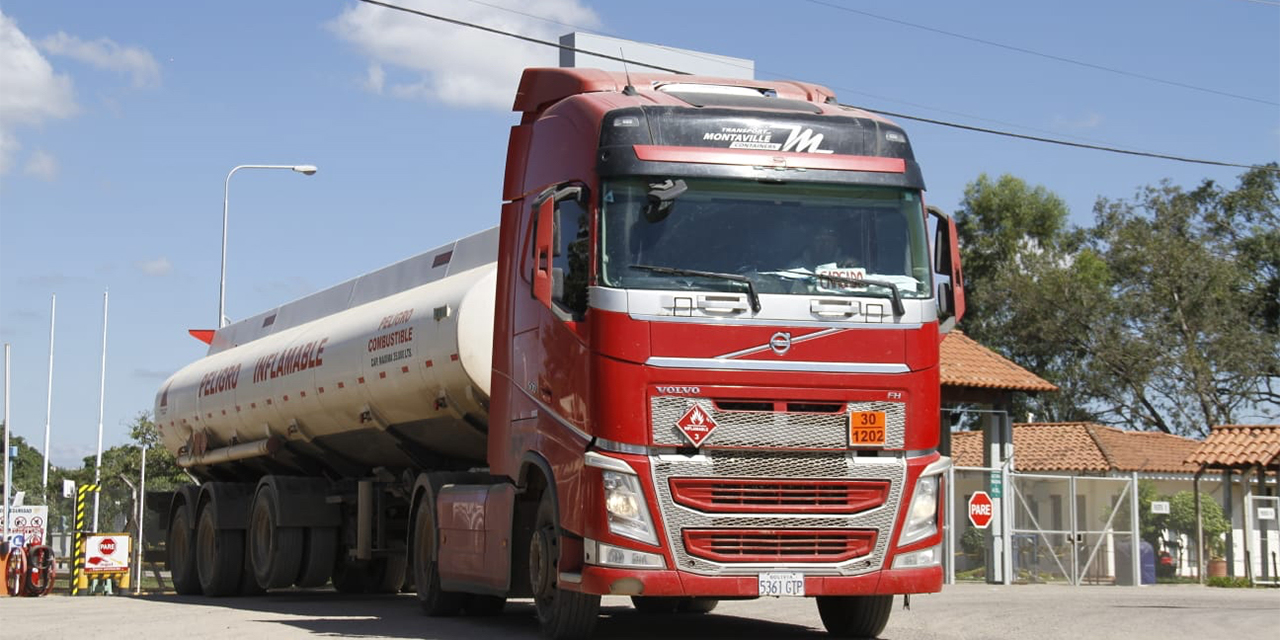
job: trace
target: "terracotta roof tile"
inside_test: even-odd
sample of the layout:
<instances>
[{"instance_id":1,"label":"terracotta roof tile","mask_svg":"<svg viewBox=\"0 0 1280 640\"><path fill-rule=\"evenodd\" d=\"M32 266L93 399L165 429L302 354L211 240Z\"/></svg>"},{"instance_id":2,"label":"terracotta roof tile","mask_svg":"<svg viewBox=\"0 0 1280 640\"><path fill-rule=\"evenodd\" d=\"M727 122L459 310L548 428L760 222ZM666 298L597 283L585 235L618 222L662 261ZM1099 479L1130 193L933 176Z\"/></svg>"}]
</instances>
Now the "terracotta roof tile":
<instances>
[{"instance_id":1,"label":"terracotta roof tile","mask_svg":"<svg viewBox=\"0 0 1280 640\"><path fill-rule=\"evenodd\" d=\"M1198 446L1197 441L1161 433L1127 431L1090 423L1077 422L1073 423L1034 423L1013 425L1015 465L1018 471L1107 471L1161 473L1194 473L1199 467L1185 463L1186 456ZM978 432L952 433L952 456L956 466L982 466L982 434Z\"/></svg>"},{"instance_id":2,"label":"terracotta roof tile","mask_svg":"<svg viewBox=\"0 0 1280 640\"><path fill-rule=\"evenodd\" d=\"M1188 463L1198 467L1202 465L1213 467L1248 467L1259 465L1270 466L1280 461L1280 425L1216 425L1211 428L1209 436L1186 459Z\"/></svg>"},{"instance_id":3,"label":"terracotta roof tile","mask_svg":"<svg viewBox=\"0 0 1280 640\"><path fill-rule=\"evenodd\" d=\"M1040 391L1057 391L1057 387L978 343L958 330L953 330L943 338L940 348L940 373L942 386L993 388L1035 392Z\"/></svg>"},{"instance_id":4,"label":"terracotta roof tile","mask_svg":"<svg viewBox=\"0 0 1280 640\"><path fill-rule=\"evenodd\" d=\"M1091 426L1091 433L1099 447L1111 462L1113 469L1119 471L1194 473L1199 467L1186 462L1187 457L1200 445L1199 441L1160 432L1125 431L1111 426Z\"/></svg>"}]
</instances>

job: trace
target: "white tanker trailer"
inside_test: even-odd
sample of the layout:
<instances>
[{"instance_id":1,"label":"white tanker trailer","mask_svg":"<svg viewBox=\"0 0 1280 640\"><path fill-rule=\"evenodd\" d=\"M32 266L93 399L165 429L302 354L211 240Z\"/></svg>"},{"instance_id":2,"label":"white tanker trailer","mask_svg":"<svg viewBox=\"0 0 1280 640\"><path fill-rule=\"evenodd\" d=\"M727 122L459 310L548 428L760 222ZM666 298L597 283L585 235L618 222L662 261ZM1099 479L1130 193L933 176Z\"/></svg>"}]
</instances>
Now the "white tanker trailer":
<instances>
[{"instance_id":1,"label":"white tanker trailer","mask_svg":"<svg viewBox=\"0 0 1280 640\"><path fill-rule=\"evenodd\" d=\"M198 471L212 465L277 453L285 442L298 442L301 447L321 447L362 466L397 468L412 463L403 449L405 443L451 458L484 462L491 363L498 231L495 227L217 330L206 357L178 371L160 388L155 411L165 446L176 455L180 465Z\"/></svg>"}]
</instances>

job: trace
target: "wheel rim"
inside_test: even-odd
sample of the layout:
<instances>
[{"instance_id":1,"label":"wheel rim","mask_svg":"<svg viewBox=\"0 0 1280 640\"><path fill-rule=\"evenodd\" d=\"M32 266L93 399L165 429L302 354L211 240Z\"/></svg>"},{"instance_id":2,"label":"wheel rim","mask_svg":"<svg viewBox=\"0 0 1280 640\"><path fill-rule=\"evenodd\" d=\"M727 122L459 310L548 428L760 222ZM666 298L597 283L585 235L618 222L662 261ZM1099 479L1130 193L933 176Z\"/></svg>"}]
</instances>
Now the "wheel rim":
<instances>
[{"instance_id":1,"label":"wheel rim","mask_svg":"<svg viewBox=\"0 0 1280 640\"><path fill-rule=\"evenodd\" d=\"M554 601L555 594L554 561L555 545L552 539L554 533L545 528L535 532L531 539L530 550L530 573L531 587L536 605L539 610L548 610Z\"/></svg>"}]
</instances>

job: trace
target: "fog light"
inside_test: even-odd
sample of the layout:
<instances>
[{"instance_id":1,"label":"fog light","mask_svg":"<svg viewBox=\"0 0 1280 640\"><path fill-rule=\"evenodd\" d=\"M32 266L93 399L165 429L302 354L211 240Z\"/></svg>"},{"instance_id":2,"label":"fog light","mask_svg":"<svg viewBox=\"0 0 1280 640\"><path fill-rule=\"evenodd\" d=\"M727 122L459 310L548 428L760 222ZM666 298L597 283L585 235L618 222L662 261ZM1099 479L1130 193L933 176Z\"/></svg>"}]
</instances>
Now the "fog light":
<instances>
[{"instance_id":1,"label":"fog light","mask_svg":"<svg viewBox=\"0 0 1280 640\"><path fill-rule=\"evenodd\" d=\"M941 544L936 546L904 554L897 555L893 563L893 569L902 569L919 568L939 565L941 561Z\"/></svg>"},{"instance_id":2,"label":"fog light","mask_svg":"<svg viewBox=\"0 0 1280 640\"><path fill-rule=\"evenodd\" d=\"M664 569L666 565L663 557L659 554L629 549L584 538L584 560L586 564L626 568L649 569Z\"/></svg>"}]
</instances>

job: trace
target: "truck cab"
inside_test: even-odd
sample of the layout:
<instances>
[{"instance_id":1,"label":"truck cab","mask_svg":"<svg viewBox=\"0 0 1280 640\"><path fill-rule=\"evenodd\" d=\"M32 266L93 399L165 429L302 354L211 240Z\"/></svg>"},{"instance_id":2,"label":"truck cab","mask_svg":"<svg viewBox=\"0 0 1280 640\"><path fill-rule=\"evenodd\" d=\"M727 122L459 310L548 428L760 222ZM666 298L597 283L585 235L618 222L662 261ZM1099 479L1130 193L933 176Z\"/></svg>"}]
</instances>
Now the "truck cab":
<instances>
[{"instance_id":1,"label":"truck cab","mask_svg":"<svg viewBox=\"0 0 1280 640\"><path fill-rule=\"evenodd\" d=\"M612 73L582 69L528 69L514 104L523 121L512 129L504 191L498 273L489 450L491 474L510 478L520 491L554 495L554 553L534 591L545 628L604 594L628 595L649 609L711 599L783 595L815 596L832 631L877 632L857 625L868 617L882 628L892 594L939 591L941 584L941 485L949 460L939 455L938 342L964 310L952 221L925 208L921 173L904 130L876 115L837 105L831 91L809 84ZM930 251L930 215L938 240Z\"/></svg>"}]
</instances>

